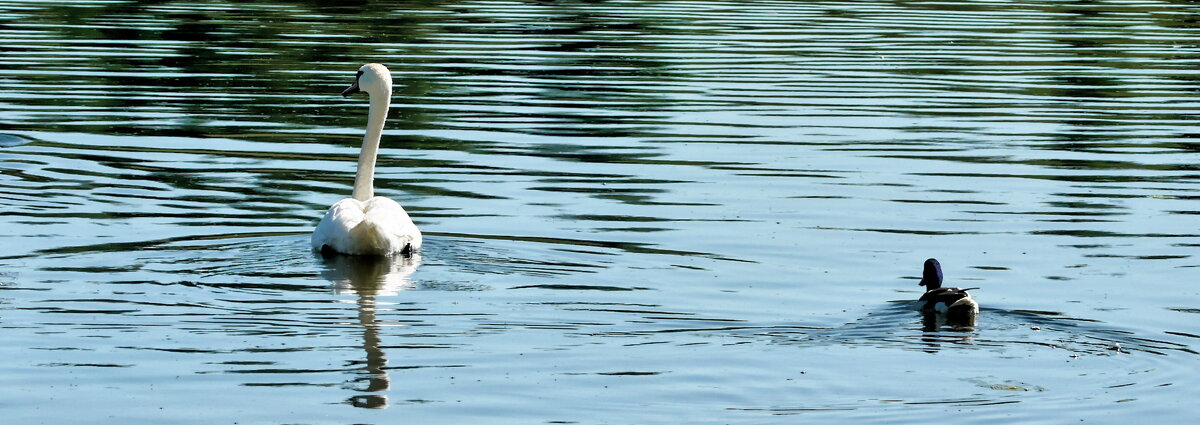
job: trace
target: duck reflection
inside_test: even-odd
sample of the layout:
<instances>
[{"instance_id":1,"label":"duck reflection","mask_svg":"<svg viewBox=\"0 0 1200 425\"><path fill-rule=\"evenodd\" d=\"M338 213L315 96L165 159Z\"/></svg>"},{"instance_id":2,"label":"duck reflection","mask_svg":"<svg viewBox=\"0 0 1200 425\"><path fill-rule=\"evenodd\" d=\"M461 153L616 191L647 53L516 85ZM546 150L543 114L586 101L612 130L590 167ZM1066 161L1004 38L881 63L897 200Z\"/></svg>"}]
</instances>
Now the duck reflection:
<instances>
[{"instance_id":1,"label":"duck reflection","mask_svg":"<svg viewBox=\"0 0 1200 425\"><path fill-rule=\"evenodd\" d=\"M951 316L936 313L922 312L922 330L925 332L936 332L940 330L945 330L959 332L969 332L973 331L976 324L976 316L962 317Z\"/></svg>"},{"instance_id":2,"label":"duck reflection","mask_svg":"<svg viewBox=\"0 0 1200 425\"><path fill-rule=\"evenodd\" d=\"M920 339L923 346L923 351L930 353L941 351L943 344L947 343L959 345L974 345L975 327L975 316L961 317L949 316L942 314L922 312L922 335Z\"/></svg>"},{"instance_id":3,"label":"duck reflection","mask_svg":"<svg viewBox=\"0 0 1200 425\"><path fill-rule=\"evenodd\" d=\"M329 280L335 293L357 295L358 322L363 329L363 347L366 356L365 367L358 372L361 376L353 380L352 389L369 394L358 395L348 398L346 402L356 407L379 409L389 407L386 394L378 394L386 391L391 387L386 368L387 360L381 345L380 328L376 315L378 296L394 295L402 291L415 287L410 278L420 264L420 253L415 253L410 256L382 257L334 255L322 258L327 269L321 272L322 277Z\"/></svg>"}]
</instances>

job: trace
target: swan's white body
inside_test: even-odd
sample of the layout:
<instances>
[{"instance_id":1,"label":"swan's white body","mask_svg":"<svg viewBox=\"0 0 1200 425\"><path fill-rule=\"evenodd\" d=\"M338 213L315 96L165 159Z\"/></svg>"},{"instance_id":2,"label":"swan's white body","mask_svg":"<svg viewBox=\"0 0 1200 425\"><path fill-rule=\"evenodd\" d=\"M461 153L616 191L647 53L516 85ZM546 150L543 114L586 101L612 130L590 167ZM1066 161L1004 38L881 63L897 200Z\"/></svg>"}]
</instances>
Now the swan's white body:
<instances>
[{"instance_id":1,"label":"swan's white body","mask_svg":"<svg viewBox=\"0 0 1200 425\"><path fill-rule=\"evenodd\" d=\"M361 67L355 84L342 93L346 96L360 91L368 93L370 100L367 128L359 158L352 198L343 199L331 206L316 228L311 239L313 249L322 251L331 250L338 253L356 255L388 255L414 252L420 248L422 240L420 231L403 208L397 203L387 198L373 196L373 181L376 158L392 92L392 82L389 71L382 64L368 64Z\"/></svg>"},{"instance_id":2,"label":"swan's white body","mask_svg":"<svg viewBox=\"0 0 1200 425\"><path fill-rule=\"evenodd\" d=\"M338 253L357 255L387 255L419 249L421 242L421 233L404 209L396 202L385 197L373 197L364 202L351 198L343 199L331 206L313 233L312 242L314 249L321 250L324 245Z\"/></svg>"}]
</instances>

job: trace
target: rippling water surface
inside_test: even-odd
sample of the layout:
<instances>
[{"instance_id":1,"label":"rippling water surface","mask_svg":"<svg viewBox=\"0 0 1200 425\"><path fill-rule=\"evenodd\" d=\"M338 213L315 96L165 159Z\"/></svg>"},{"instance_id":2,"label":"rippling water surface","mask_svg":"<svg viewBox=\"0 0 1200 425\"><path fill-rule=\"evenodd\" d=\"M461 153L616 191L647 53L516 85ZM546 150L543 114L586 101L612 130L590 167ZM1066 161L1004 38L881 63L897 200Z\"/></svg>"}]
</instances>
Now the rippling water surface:
<instances>
[{"instance_id":1,"label":"rippling water surface","mask_svg":"<svg viewBox=\"0 0 1200 425\"><path fill-rule=\"evenodd\" d=\"M0 408L12 423L620 423L917 422L958 413L965 422L1174 421L1196 418L1197 384L1200 138L1200 8L1192 1L818 2L471 1L458 2L74 2L0 1L0 373ZM377 172L376 192L402 202L426 233L426 248L417 256L392 260L323 259L308 249L308 235L326 207L349 193L367 108L364 98L340 98L361 62L387 63L398 82ZM971 287L984 309L975 327L925 322L901 301L917 298L921 261L939 257L951 284Z\"/></svg>"}]
</instances>

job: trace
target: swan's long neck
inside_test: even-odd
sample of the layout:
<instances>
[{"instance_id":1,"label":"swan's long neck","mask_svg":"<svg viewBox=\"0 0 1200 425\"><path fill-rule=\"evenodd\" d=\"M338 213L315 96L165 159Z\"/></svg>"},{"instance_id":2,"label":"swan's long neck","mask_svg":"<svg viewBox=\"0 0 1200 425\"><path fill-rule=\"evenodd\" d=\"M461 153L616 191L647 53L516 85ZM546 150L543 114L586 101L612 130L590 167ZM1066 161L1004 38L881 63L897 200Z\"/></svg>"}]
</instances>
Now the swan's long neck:
<instances>
[{"instance_id":1,"label":"swan's long neck","mask_svg":"<svg viewBox=\"0 0 1200 425\"><path fill-rule=\"evenodd\" d=\"M366 133L364 135L362 148L360 153L353 191L353 198L360 201L365 201L373 197L373 183L376 159L380 145L380 141L390 104L390 86L386 95L371 94Z\"/></svg>"}]
</instances>

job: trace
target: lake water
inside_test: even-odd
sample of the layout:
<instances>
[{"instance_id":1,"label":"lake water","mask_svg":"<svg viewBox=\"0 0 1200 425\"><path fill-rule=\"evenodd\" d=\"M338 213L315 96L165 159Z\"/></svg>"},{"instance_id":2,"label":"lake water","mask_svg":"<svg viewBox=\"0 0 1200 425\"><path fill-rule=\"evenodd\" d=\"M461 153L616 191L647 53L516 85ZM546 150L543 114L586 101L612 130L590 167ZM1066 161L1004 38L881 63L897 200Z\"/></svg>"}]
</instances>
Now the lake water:
<instances>
[{"instance_id":1,"label":"lake water","mask_svg":"<svg viewBox=\"0 0 1200 425\"><path fill-rule=\"evenodd\" d=\"M1180 422L1197 418L1200 378L1200 256L1200 8L1192 1L703 2L705 1L469 1L341 4L337 2L0 2L0 408L7 423L304 423L569 423L592 424L762 423L922 423L936 417L971 423ZM363 62L387 63L397 82L375 190L404 204L427 235L421 254L392 261L320 257L309 250L308 234L329 205L349 194L367 109L366 99L338 96ZM942 260L949 286L971 287L983 310L974 328L926 322L904 302L920 296L920 266L929 256Z\"/></svg>"}]
</instances>

